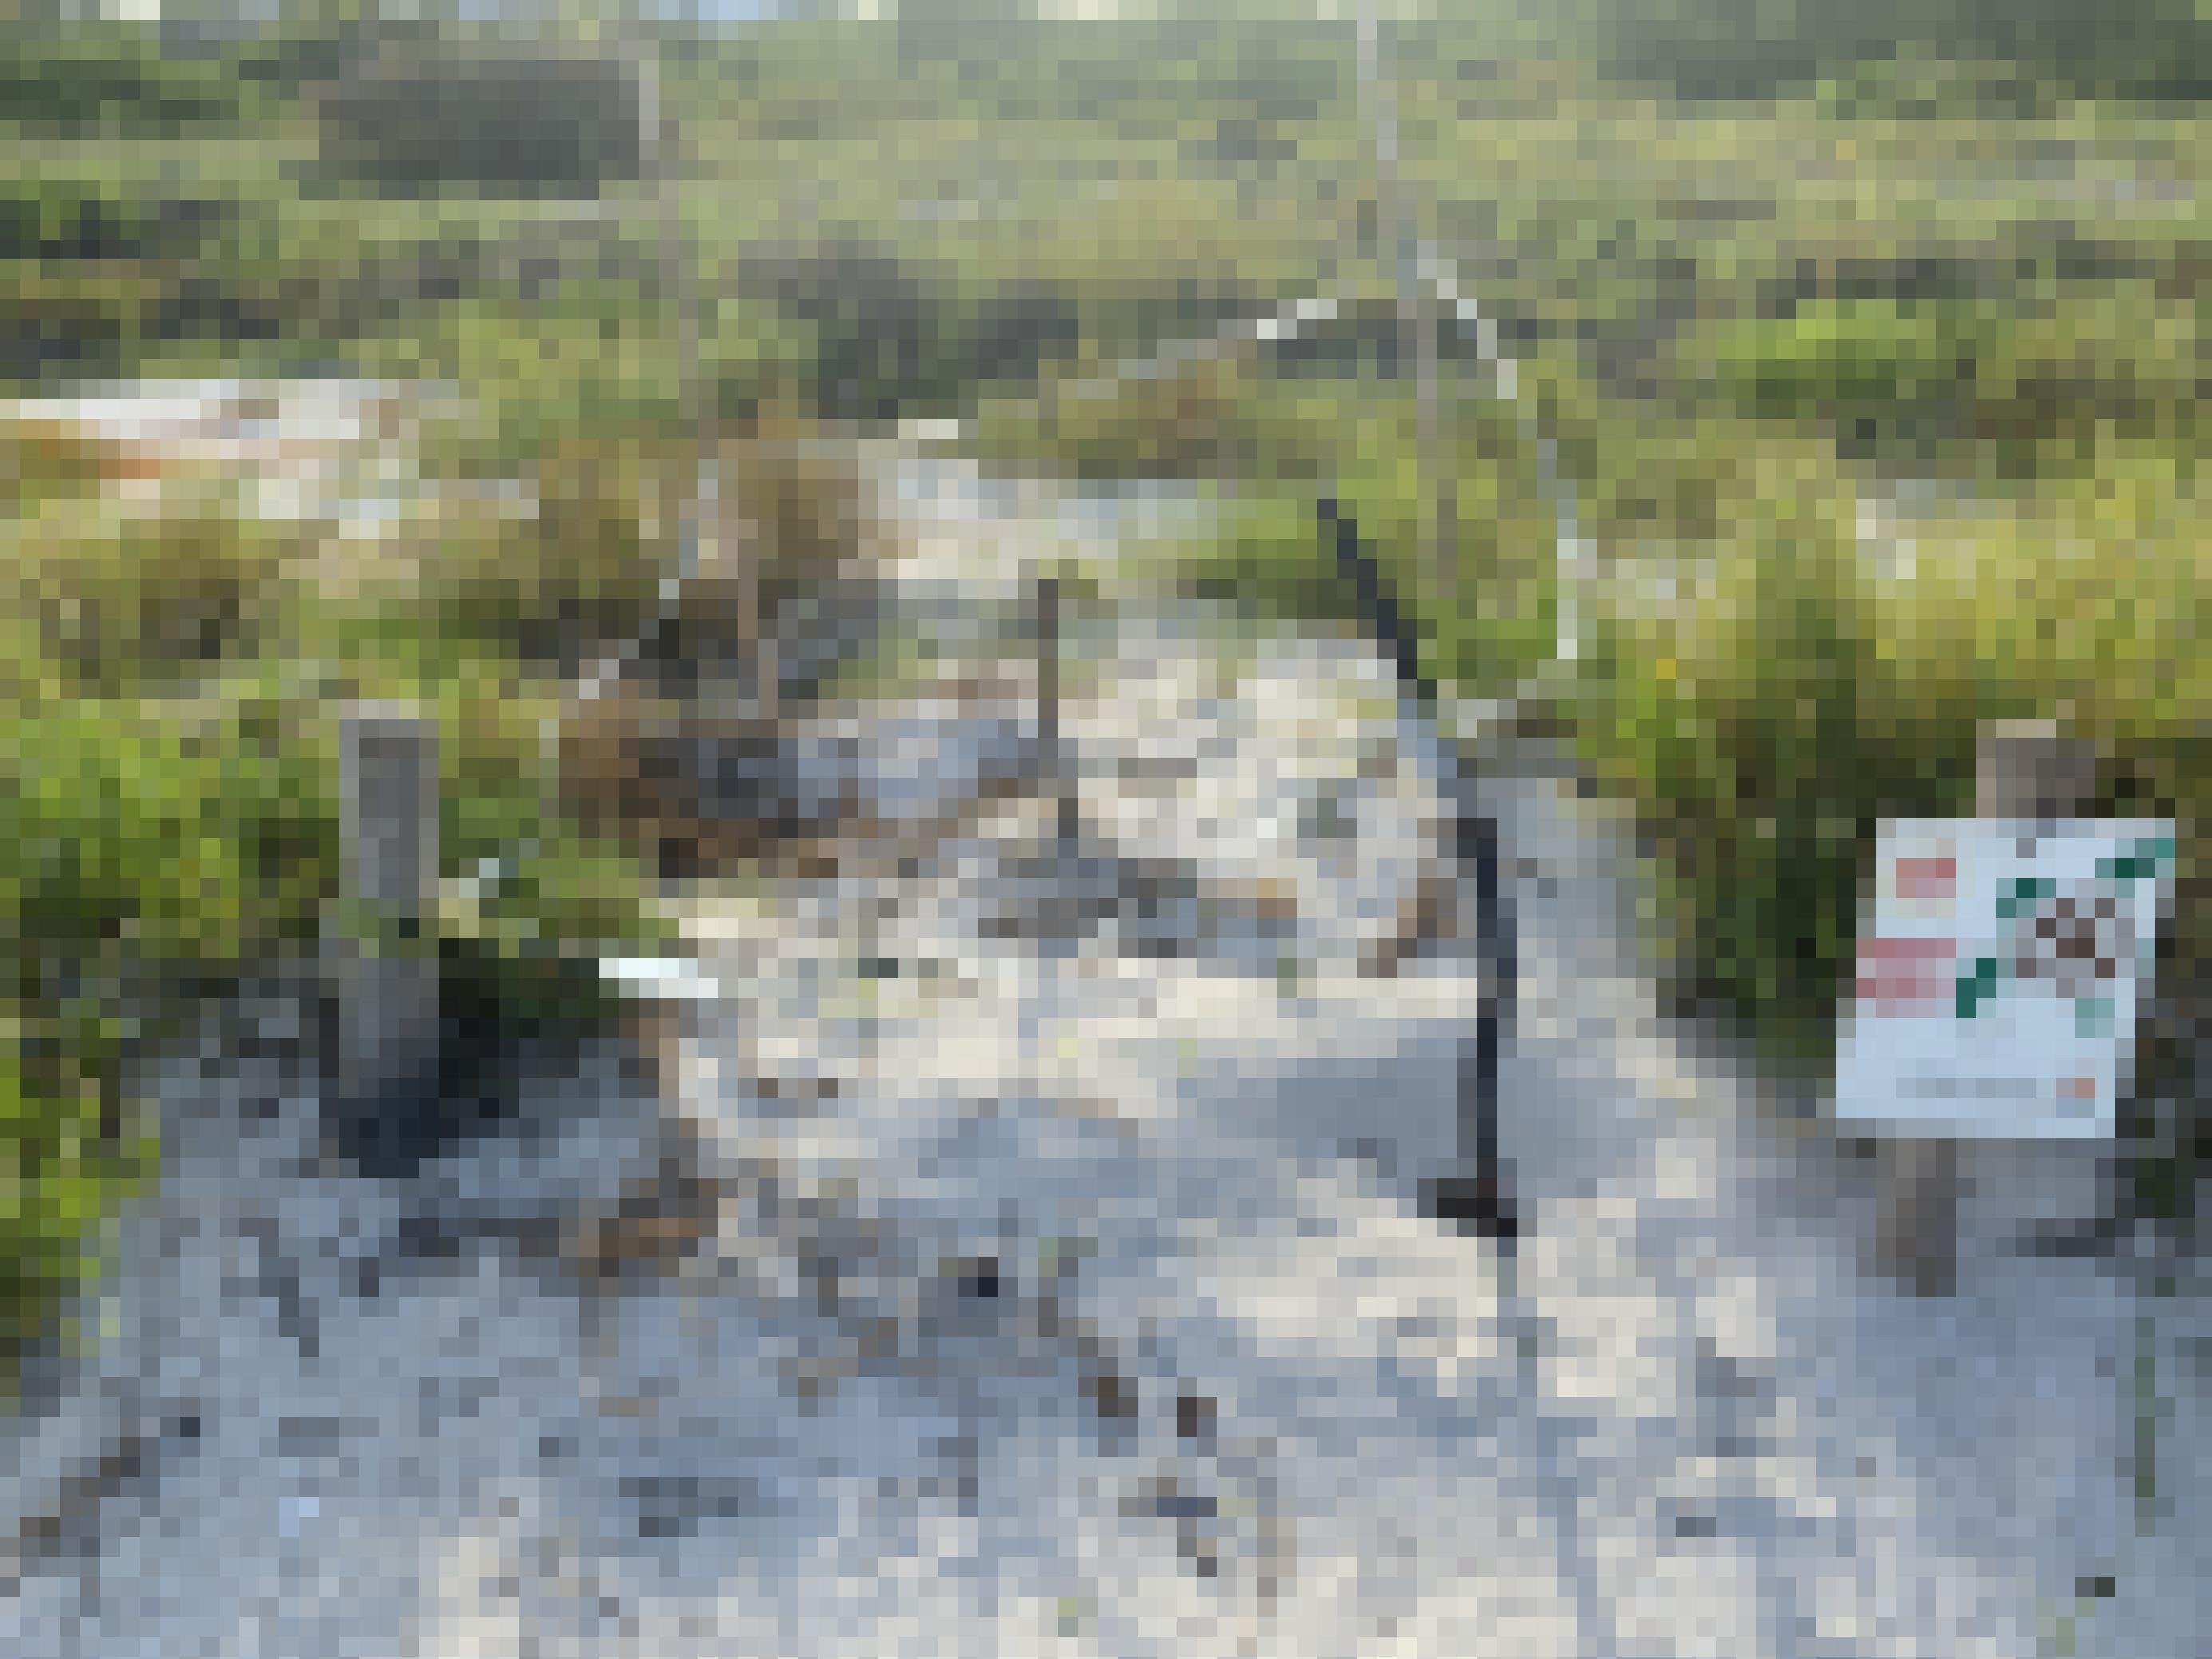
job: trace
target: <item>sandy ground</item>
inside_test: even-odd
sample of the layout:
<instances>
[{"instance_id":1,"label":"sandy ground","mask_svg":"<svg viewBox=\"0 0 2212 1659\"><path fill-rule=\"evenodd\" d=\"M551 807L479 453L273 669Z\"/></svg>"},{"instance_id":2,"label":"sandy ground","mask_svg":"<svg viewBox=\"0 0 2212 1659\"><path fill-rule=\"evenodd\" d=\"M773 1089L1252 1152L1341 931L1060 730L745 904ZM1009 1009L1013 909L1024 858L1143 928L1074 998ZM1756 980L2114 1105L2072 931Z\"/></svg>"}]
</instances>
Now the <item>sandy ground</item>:
<instances>
[{"instance_id":1,"label":"sandy ground","mask_svg":"<svg viewBox=\"0 0 2212 1659\"><path fill-rule=\"evenodd\" d=\"M1451 1161L1456 1067L1477 984L1470 951L1452 943L1392 981L1359 975L1356 957L1416 879L1440 802L1433 758L1359 652L1153 620L1097 641L1068 711L1085 815L1073 859L1017 808L944 844L911 871L701 908L702 968L721 982L661 1107L599 1070L530 1089L532 1129L476 1144L412 1179L374 1184L319 1162L311 1090L225 1043L169 1084L171 1177L125 1230L96 1357L3 1454L5 1514L69 1513L2 1559L0 1650L32 1656L1227 1655L1802 1656L2197 1655L2207 1563L2204 1301L2188 1282L2151 1297L2112 1267L1972 1254L1954 1299L1919 1302L1858 1273L1867 1180L1835 1143L1662 1027L1632 951L1635 879L1612 819L1534 767L1503 769L1477 790L1499 817L1522 950L1519 1016L1502 1093L1528 1237L1513 1261L1419 1216L1415 1186ZM610 1204L668 1147L714 1183L689 1261L620 1291L580 1281L558 1246L566 1223ZM1294 924L1218 898L1258 880L1295 893ZM85 1454L145 1425L137 1457L98 1471ZM1127 895L1165 869L1185 884L1146 915ZM1090 895L1092 921L1054 922L1071 888Z\"/></svg>"}]
</instances>

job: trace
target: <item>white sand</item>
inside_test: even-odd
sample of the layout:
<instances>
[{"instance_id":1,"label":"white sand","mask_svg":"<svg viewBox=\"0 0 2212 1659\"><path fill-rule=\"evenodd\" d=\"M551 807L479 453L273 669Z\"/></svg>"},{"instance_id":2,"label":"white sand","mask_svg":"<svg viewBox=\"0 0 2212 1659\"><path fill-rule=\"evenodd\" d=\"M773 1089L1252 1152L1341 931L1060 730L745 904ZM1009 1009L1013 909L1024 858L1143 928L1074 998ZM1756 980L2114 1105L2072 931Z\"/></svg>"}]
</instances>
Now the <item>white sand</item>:
<instances>
[{"instance_id":1,"label":"white sand","mask_svg":"<svg viewBox=\"0 0 2212 1659\"><path fill-rule=\"evenodd\" d=\"M1164 963L980 937L1024 843L980 831L910 882L787 896L781 915L724 915L703 960L728 997L695 1046L680 1105L734 1168L778 1172L781 1231L750 1188L703 1266L599 1312L498 1245L391 1273L373 1301L351 1294L347 1260L378 1251L409 1208L572 1213L650 1164L651 1123L587 1079L565 1135L537 1147L489 1142L412 1187L300 1172L312 1103L296 1097L250 1133L237 1105L268 1079L223 1061L197 1118L173 1089L174 1176L131 1232L109 1303L109 1414L197 1404L202 1433L101 1513L97 1564L49 1559L0 1607L0 1651L36 1656L915 1655L1964 1656L2197 1654L2206 1558L2201 1300L2156 1309L2161 1512L2143 1529L2122 1464L2135 1445L2137 1304L2090 1266L1977 1258L1955 1301L1916 1304L1855 1273L1862 1195L1827 1137L1779 1126L1735 1077L1662 1033L1632 955L1626 868L1607 826L1541 781L1494 781L1525 956L1504 1125L1532 1233L1516 1269L1416 1214L1413 1185L1451 1155L1455 1064L1476 985L1464 951L1381 981L1352 972L1353 945L1404 892L1436 805L1432 772L1390 762L1403 732L1370 666L1310 644L1256 646L1212 708L1197 694L1215 647L1132 628L1095 702L1070 709L1093 836L1228 882L1274 874L1296 887L1302 920L1287 951L1191 919L1198 958ZM50 1476L68 1424L95 1440L88 1394L66 1410L7 1496ZM1328 781L1343 784L1338 843L1297 830ZM800 1269L812 1250L841 1253L840 1319ZM761 1077L834 1079L835 1098L764 1098ZM962 1298L956 1263L989 1255L1002 1293ZM1182 1393L1212 1401L1212 1438L1177 1435ZM288 1273L314 1323L311 1357L286 1317ZM2102 1572L2118 1594L2077 1607L2076 1578ZM1101 1421L1097 1374L1131 1414ZM831 1374L818 1400L799 1397L809 1364Z\"/></svg>"}]
</instances>

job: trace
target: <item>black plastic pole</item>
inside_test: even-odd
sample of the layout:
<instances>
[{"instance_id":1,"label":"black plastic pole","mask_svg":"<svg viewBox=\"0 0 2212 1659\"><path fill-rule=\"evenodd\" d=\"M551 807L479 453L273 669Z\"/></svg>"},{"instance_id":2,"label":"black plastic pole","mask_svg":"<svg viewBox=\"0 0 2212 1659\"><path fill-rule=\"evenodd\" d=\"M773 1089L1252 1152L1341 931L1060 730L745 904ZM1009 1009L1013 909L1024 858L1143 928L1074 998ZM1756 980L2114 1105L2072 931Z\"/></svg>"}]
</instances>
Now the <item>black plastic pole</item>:
<instances>
[{"instance_id":1,"label":"black plastic pole","mask_svg":"<svg viewBox=\"0 0 2212 1659\"><path fill-rule=\"evenodd\" d=\"M1473 1056L1462 1054L1460 1092L1461 1136L1474 1168L1474 1186L1439 1194L1439 1212L1474 1224L1477 1231L1510 1249L1518 1235L1518 1219L1498 1141L1499 1063L1504 1037L1513 1017L1516 963L1510 916L1500 890L1498 835L1495 820L1467 810L1461 802L1455 825L1459 860L1474 872L1479 954L1484 968Z\"/></svg>"},{"instance_id":2,"label":"black plastic pole","mask_svg":"<svg viewBox=\"0 0 2212 1659\"><path fill-rule=\"evenodd\" d=\"M1499 881L1499 841L1496 820L1475 811L1467 792L1471 780L1455 746L1445 745L1453 771L1445 792L1453 812L1452 844L1455 859L1474 878L1478 950L1484 974L1473 1042L1462 1047L1456 1082L1462 1172L1437 1181L1429 1193L1436 1214L1510 1250L1517 1237L1518 1223L1498 1143L1498 1098L1503 1036L1512 1015L1516 962L1512 928ZM1340 575L1353 591L1358 619L1392 659L1401 688L1425 709L1436 707L1436 685L1419 672L1416 643L1373 560L1361 547L1356 520L1329 496L1317 501L1317 520Z\"/></svg>"},{"instance_id":3,"label":"black plastic pole","mask_svg":"<svg viewBox=\"0 0 2212 1659\"><path fill-rule=\"evenodd\" d=\"M1390 655L1401 688L1411 691L1423 706L1433 706L1436 696L1435 685L1419 673L1416 641L1405 626L1394 599L1383 585L1379 568L1360 546L1356 520L1332 498L1322 497L1317 507L1323 534L1332 538L1339 574L1353 588L1359 620Z\"/></svg>"}]
</instances>

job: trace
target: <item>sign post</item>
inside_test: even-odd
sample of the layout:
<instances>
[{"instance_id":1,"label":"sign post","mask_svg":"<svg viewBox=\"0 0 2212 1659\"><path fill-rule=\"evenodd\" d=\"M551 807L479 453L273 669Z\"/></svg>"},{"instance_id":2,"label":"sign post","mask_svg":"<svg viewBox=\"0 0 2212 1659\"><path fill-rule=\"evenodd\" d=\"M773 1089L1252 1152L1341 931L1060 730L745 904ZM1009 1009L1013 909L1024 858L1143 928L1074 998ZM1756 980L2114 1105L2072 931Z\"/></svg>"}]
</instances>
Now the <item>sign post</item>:
<instances>
[{"instance_id":1,"label":"sign post","mask_svg":"<svg viewBox=\"0 0 2212 1659\"><path fill-rule=\"evenodd\" d=\"M1899 822L1883 826L1873 918L1859 941L1857 980L1839 1040L1837 1104L1839 1121L1864 1122L1884 1135L1875 1267L1924 1294L1948 1294L1957 1278L1961 1192L1972 1190L1994 1203L2038 1200L2037 1185L2080 1188L2086 1174L2103 1204L2120 1098L2128 1089L2137 1012L2148 1003L2155 939L2173 878L2174 837L2171 823L2078 819L2094 792L2094 753L2045 727L1995 727L1982 748L1976 820Z\"/></svg>"}]
</instances>

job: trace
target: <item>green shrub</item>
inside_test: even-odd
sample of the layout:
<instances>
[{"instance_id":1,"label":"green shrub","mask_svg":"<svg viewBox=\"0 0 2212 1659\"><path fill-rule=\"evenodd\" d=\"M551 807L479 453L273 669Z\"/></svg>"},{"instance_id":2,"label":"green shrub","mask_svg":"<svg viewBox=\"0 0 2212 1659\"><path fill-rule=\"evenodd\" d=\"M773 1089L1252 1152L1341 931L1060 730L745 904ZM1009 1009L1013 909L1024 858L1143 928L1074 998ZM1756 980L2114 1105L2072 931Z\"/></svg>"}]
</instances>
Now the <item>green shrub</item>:
<instances>
[{"instance_id":1,"label":"green shrub","mask_svg":"<svg viewBox=\"0 0 2212 1659\"><path fill-rule=\"evenodd\" d=\"M633 639L659 611L660 580L674 570L675 526L664 522L648 535L647 526L674 513L671 482L693 458L647 452L638 446L578 443L560 445L538 467L538 507L535 520L455 525L426 551L421 576L399 612L428 639L520 653L531 661L574 661Z\"/></svg>"},{"instance_id":2,"label":"green shrub","mask_svg":"<svg viewBox=\"0 0 2212 1659\"><path fill-rule=\"evenodd\" d=\"M0 1400L13 1389L15 1356L39 1337L57 1300L96 1268L98 1225L149 1165L151 1147L118 1146L103 1139L101 1101L94 1089L61 1089L27 1075L21 1049L40 1042L20 1019L9 1021L11 1042L0 1048Z\"/></svg>"},{"instance_id":3,"label":"green shrub","mask_svg":"<svg viewBox=\"0 0 2212 1659\"><path fill-rule=\"evenodd\" d=\"M2016 475L2032 476L2055 459L2055 445L2100 440L2100 428L2179 440L2193 433L2203 363L2194 309L2163 301L2154 284L2078 286L2039 306L1994 315L1985 297L1914 304L1892 300L1819 301L1799 306L1790 317L1741 319L1695 329L1678 349L1677 370L1691 386L1711 385L1741 409L1760 416L1826 422L1850 434L1873 434L1921 446L1933 439L1994 446Z\"/></svg>"},{"instance_id":4,"label":"green shrub","mask_svg":"<svg viewBox=\"0 0 2212 1659\"><path fill-rule=\"evenodd\" d=\"M1355 622L1315 510L1322 495L1341 502L1419 632L1423 669L1470 692L1498 693L1531 671L1550 649L1553 631L1552 514L1538 486L1534 448L1516 421L1481 398L1462 396L1444 463L1453 470L1456 507L1453 594L1447 601L1444 575L1423 557L1422 528L1437 483L1420 466L1411 385L1273 377L1241 361L1211 364L1182 375L1065 397L1042 419L1034 403L986 403L980 421L983 452L1002 460L1062 468L1086 479L1208 477L1221 479L1224 520L1218 532L1176 546L1182 586L1273 616Z\"/></svg>"},{"instance_id":5,"label":"green shrub","mask_svg":"<svg viewBox=\"0 0 2212 1659\"><path fill-rule=\"evenodd\" d=\"M0 1048L0 1357L36 1335L60 1299L94 1266L97 1223L148 1170L154 1144L131 1125L130 1058L173 1030L195 1000L264 958L295 957L325 935L339 889L336 690L421 691L441 723L443 866L450 878L501 863L482 898L441 906L440 955L456 992L520 1035L586 1031L613 1012L594 969L599 951L646 948L665 937L635 866L547 811L538 720L548 708L507 659L450 664L428 684L404 666L356 662L354 680L307 683L280 662L258 663L181 699L62 697L20 705L0 744L0 911L14 944L0 1000L9 1041Z\"/></svg>"},{"instance_id":6,"label":"green shrub","mask_svg":"<svg viewBox=\"0 0 2212 1659\"><path fill-rule=\"evenodd\" d=\"M0 503L18 518L35 517L49 501L81 501L99 493L113 478L118 463L112 447L79 432L58 425L43 428L21 421L10 422L0 436Z\"/></svg>"},{"instance_id":7,"label":"green shrub","mask_svg":"<svg viewBox=\"0 0 2212 1659\"><path fill-rule=\"evenodd\" d=\"M1585 732L1614 780L1637 800L1662 860L1671 957L1685 991L1718 1000L1782 1057L1817 1060L1829 1037L1839 979L1853 952L1865 860L1881 817L1956 811L1959 780L1970 775L1973 708L1896 695L1869 635L1851 550L1816 514L1784 510L1748 538L1721 616L1705 635L1613 623L1601 630L1599 676L1589 690Z\"/></svg>"},{"instance_id":8,"label":"green shrub","mask_svg":"<svg viewBox=\"0 0 2212 1659\"><path fill-rule=\"evenodd\" d=\"M360 174L392 189L427 189L445 185L588 195L615 179L634 176L643 158L636 79L617 58L507 49L494 53L447 43L426 51L396 46L355 66L321 94L325 156L334 170Z\"/></svg>"},{"instance_id":9,"label":"green shrub","mask_svg":"<svg viewBox=\"0 0 2212 1659\"><path fill-rule=\"evenodd\" d=\"M2203 823L2212 796L2196 735L2212 706L2212 678L2197 648L2206 603L2193 548L2194 485L2154 451L2107 454L2098 483L2069 492L2056 486L1966 515L1914 526L1911 568L1884 568L1894 549L1859 547L1854 486L1810 449L1794 465L1771 451L1764 485L1723 501L1725 536L1695 549L1713 572L1701 590L1672 605L1638 607L1626 577L1617 578L1579 709L1583 741L1609 777L1637 801L1660 858L1667 941L1684 988L1710 994L1776 1056L1820 1064L1830 1052L1840 977L1851 958L1875 829L1883 817L1971 814L1976 735L1989 719L2055 714L2095 739L2109 762L2111 805ZM2212 957L2206 912L2189 902L2201 842L2185 837L2177 971Z\"/></svg>"},{"instance_id":10,"label":"green shrub","mask_svg":"<svg viewBox=\"0 0 2212 1659\"><path fill-rule=\"evenodd\" d=\"M252 719L213 734L124 700L77 700L21 711L0 744L0 908L13 943L0 1007L11 1035L0 1063L0 1353L35 1334L52 1304L91 1267L92 1226L147 1168L152 1143L131 1127L125 1095L129 1055L167 1030L188 985L311 937L333 862L326 786Z\"/></svg>"},{"instance_id":11,"label":"green shrub","mask_svg":"<svg viewBox=\"0 0 2212 1659\"><path fill-rule=\"evenodd\" d=\"M35 620L44 637L43 662L72 690L102 695L206 672L222 658L251 653L283 619L298 538L285 531L209 514L103 521L72 507L64 519L51 514L9 528L10 562L0 586L0 615Z\"/></svg>"},{"instance_id":12,"label":"green shrub","mask_svg":"<svg viewBox=\"0 0 2212 1659\"><path fill-rule=\"evenodd\" d=\"M95 21L52 31L13 27L0 57L0 118L40 130L78 133L87 130L167 137L185 124L233 123L258 110L258 89L240 84L217 59L165 54L157 28L149 25Z\"/></svg>"},{"instance_id":13,"label":"green shrub","mask_svg":"<svg viewBox=\"0 0 2212 1659\"><path fill-rule=\"evenodd\" d=\"M1165 579L1178 591L1200 599L1238 605L1255 616L1329 623L1343 619L1347 605L1330 556L1322 544L1313 501L1294 497L1230 499L1219 505L1223 521L1205 536L1142 550L1134 560L1123 556L1121 568Z\"/></svg>"},{"instance_id":14,"label":"green shrub","mask_svg":"<svg viewBox=\"0 0 2212 1659\"><path fill-rule=\"evenodd\" d=\"M1073 368L1047 376L1048 388L1042 394L987 398L978 409L976 445L988 459L1026 460L1045 456L1078 477L1097 481L1128 478L1217 477L1235 464L1240 398L1249 395L1250 372L1237 362L1205 362L1158 378L1110 383L1088 378L1097 371Z\"/></svg>"}]
</instances>

